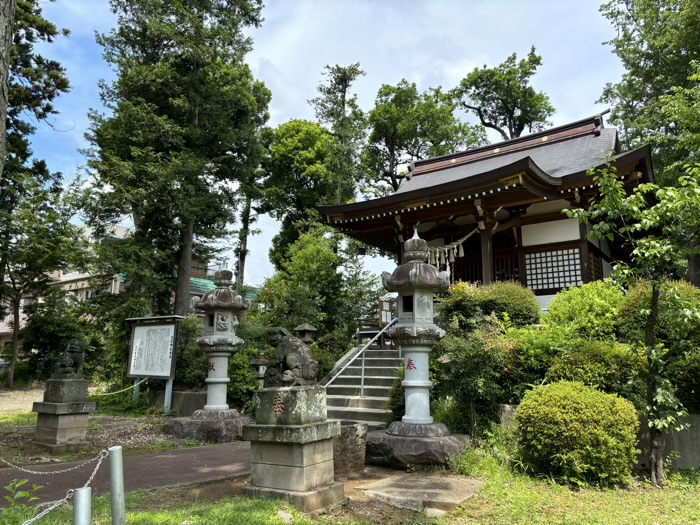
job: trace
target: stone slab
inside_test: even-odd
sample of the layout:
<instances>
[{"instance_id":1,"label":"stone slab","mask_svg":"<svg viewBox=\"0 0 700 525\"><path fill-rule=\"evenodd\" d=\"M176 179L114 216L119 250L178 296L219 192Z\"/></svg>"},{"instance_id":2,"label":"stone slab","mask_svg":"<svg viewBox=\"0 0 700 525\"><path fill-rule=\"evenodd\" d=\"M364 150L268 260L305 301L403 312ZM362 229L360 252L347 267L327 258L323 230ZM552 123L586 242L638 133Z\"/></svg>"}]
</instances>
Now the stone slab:
<instances>
[{"instance_id":1,"label":"stone slab","mask_svg":"<svg viewBox=\"0 0 700 525\"><path fill-rule=\"evenodd\" d=\"M384 479L359 487L361 490L365 490L368 496L400 508L405 508L419 511L425 509L436 509L444 511L452 511L477 493L483 487L484 482L480 480L458 476L443 475L438 473L414 473L412 474L401 474Z\"/></svg>"},{"instance_id":2,"label":"stone slab","mask_svg":"<svg viewBox=\"0 0 700 525\"><path fill-rule=\"evenodd\" d=\"M341 434L333 439L333 455L335 475L342 477L354 477L360 474L364 470L366 450L366 441L368 429L368 425L364 423L359 423L352 421L341 421Z\"/></svg>"},{"instance_id":3,"label":"stone slab","mask_svg":"<svg viewBox=\"0 0 700 525\"><path fill-rule=\"evenodd\" d=\"M237 418L216 420L195 420L188 417L177 418L173 418L167 421L164 426L164 431L169 434L179 438L191 438L211 443L225 443L235 441L241 439L243 427L252 423L252 420L246 416L242 416Z\"/></svg>"},{"instance_id":4,"label":"stone slab","mask_svg":"<svg viewBox=\"0 0 700 525\"><path fill-rule=\"evenodd\" d=\"M345 498L344 495L344 484L341 482L334 482L327 486L318 488L312 491L300 492L296 492L266 488L253 486L246 487L242 490L247 497L254 498L282 499L286 501L291 505L303 512L310 512L343 502Z\"/></svg>"},{"instance_id":5,"label":"stone slab","mask_svg":"<svg viewBox=\"0 0 700 525\"><path fill-rule=\"evenodd\" d=\"M180 417L191 417L195 411L203 409L206 403L207 395L206 391L200 392L173 391L172 398L171 410ZM164 405L164 401L165 395L164 391L159 391L155 398L154 405L161 407Z\"/></svg>"},{"instance_id":6,"label":"stone slab","mask_svg":"<svg viewBox=\"0 0 700 525\"><path fill-rule=\"evenodd\" d=\"M67 414L90 413L94 412L96 408L96 404L93 402L81 402L61 403L39 402L34 402L32 412L52 414Z\"/></svg>"},{"instance_id":7,"label":"stone slab","mask_svg":"<svg viewBox=\"0 0 700 525\"><path fill-rule=\"evenodd\" d=\"M86 440L87 430L87 425L82 427L64 428L50 428L37 426L35 430L35 441L42 443L53 444L61 444L77 442L82 442Z\"/></svg>"},{"instance_id":8,"label":"stone slab","mask_svg":"<svg viewBox=\"0 0 700 525\"><path fill-rule=\"evenodd\" d=\"M398 436L387 434L385 430L368 432L366 452L366 463L376 465L402 469L410 465L446 465L450 456L460 453L470 440L469 436L456 434L439 437L422 437Z\"/></svg>"},{"instance_id":9,"label":"stone slab","mask_svg":"<svg viewBox=\"0 0 700 525\"><path fill-rule=\"evenodd\" d=\"M313 490L324 485L328 485L334 481L333 460L328 461L304 467L251 463L252 486L302 492Z\"/></svg>"},{"instance_id":10,"label":"stone slab","mask_svg":"<svg viewBox=\"0 0 700 525\"><path fill-rule=\"evenodd\" d=\"M63 415L39 413L37 419L37 427L54 428L87 428L88 420L88 414L84 413L76 414L67 414Z\"/></svg>"},{"instance_id":11,"label":"stone slab","mask_svg":"<svg viewBox=\"0 0 700 525\"><path fill-rule=\"evenodd\" d=\"M243 439L247 441L257 441L304 444L331 438L340 434L340 421L334 420L295 426L287 425L264 425L256 424L243 427Z\"/></svg>"},{"instance_id":12,"label":"stone slab","mask_svg":"<svg viewBox=\"0 0 700 525\"><path fill-rule=\"evenodd\" d=\"M265 388L257 392L254 399L256 423L262 425L301 425L323 421L327 420L326 399L326 391L325 387L318 385L314 386L290 387L279 387Z\"/></svg>"},{"instance_id":13,"label":"stone slab","mask_svg":"<svg viewBox=\"0 0 700 525\"><path fill-rule=\"evenodd\" d=\"M85 379L47 379L45 387L43 401L51 403L69 403L87 401L88 397L88 391L89 381Z\"/></svg>"},{"instance_id":14,"label":"stone slab","mask_svg":"<svg viewBox=\"0 0 700 525\"><path fill-rule=\"evenodd\" d=\"M279 465L298 466L302 467L333 460L333 453L334 449L332 440L329 439L305 444L295 444L260 442L251 442L251 454L253 463L261 463Z\"/></svg>"},{"instance_id":15,"label":"stone slab","mask_svg":"<svg viewBox=\"0 0 700 525\"><path fill-rule=\"evenodd\" d=\"M46 443L38 441L34 441L35 444L49 453L53 455L60 455L76 453L89 448L89 442L85 441L81 442L63 443L58 444Z\"/></svg>"}]
</instances>

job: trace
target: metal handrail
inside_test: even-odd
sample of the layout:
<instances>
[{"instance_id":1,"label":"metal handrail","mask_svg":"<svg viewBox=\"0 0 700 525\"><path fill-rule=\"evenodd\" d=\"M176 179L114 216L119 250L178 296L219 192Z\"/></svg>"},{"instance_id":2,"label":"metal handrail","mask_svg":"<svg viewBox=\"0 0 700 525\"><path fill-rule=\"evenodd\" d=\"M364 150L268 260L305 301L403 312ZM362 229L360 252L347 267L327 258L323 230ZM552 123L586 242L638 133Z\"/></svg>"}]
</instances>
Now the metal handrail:
<instances>
[{"instance_id":1,"label":"metal handrail","mask_svg":"<svg viewBox=\"0 0 700 525\"><path fill-rule=\"evenodd\" d=\"M335 381L339 375L343 372L362 354L361 386L361 397L364 397L364 386L365 364L365 351L391 326L398 321L398 318L394 318L386 325L358 352L324 385L327 387Z\"/></svg>"}]
</instances>

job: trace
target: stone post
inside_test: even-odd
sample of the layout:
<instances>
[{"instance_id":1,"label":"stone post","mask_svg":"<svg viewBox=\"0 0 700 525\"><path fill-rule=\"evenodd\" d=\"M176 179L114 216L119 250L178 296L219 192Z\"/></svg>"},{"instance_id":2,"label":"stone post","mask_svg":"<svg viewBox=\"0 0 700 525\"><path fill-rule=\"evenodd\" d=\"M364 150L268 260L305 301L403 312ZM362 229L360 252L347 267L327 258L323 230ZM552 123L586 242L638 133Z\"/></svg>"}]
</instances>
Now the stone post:
<instances>
[{"instance_id":1,"label":"stone post","mask_svg":"<svg viewBox=\"0 0 700 525\"><path fill-rule=\"evenodd\" d=\"M82 341L74 340L69 343L50 379L46 381L43 402L34 402L32 410L38 413L34 442L51 453L60 454L75 452L87 447L86 435L89 414L95 410L95 403L88 402L88 382L82 374L85 346Z\"/></svg>"},{"instance_id":2,"label":"stone post","mask_svg":"<svg viewBox=\"0 0 700 525\"><path fill-rule=\"evenodd\" d=\"M195 308L204 312L205 335L197 339L197 343L208 356L207 401L203 409L195 411L191 418L176 418L166 422L165 431L179 437L193 437L197 439L212 442L229 442L237 439L243 425L249 423L249 419L227 405L228 361L233 353L237 352L244 341L236 335L240 313L250 307L249 303L231 289L233 273L228 269L215 272L214 279L217 288L204 294L199 301L194 301Z\"/></svg>"}]
</instances>

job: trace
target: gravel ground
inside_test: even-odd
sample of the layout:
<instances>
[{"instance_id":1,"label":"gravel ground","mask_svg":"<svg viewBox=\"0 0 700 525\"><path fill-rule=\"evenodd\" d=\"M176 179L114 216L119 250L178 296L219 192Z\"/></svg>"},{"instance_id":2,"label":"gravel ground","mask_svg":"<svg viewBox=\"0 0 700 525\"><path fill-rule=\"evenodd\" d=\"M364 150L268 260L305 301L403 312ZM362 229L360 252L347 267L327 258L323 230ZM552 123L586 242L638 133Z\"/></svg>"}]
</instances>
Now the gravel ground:
<instances>
[{"instance_id":1,"label":"gravel ground","mask_svg":"<svg viewBox=\"0 0 700 525\"><path fill-rule=\"evenodd\" d=\"M14 412L19 411L27 411L31 410L34 401L42 401L43 397L43 387L39 388L34 388L10 390L0 390L0 413Z\"/></svg>"}]
</instances>

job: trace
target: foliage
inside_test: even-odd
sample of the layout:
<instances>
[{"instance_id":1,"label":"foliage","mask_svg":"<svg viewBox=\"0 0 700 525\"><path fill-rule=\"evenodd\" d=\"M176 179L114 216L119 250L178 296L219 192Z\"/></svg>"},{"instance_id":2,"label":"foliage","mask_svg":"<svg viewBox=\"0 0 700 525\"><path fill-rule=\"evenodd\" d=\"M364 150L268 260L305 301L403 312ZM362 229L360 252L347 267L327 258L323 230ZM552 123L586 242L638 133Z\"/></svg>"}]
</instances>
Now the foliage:
<instances>
[{"instance_id":1,"label":"foliage","mask_svg":"<svg viewBox=\"0 0 700 525\"><path fill-rule=\"evenodd\" d=\"M516 327L520 327L539 322L541 310L535 295L529 290L518 283L510 282L495 282L485 286L481 286L460 282L452 286L448 292L448 296L441 301L440 308L440 317L445 325L453 325L461 331L471 331L480 325L482 317L494 313L503 321L507 318L509 323Z\"/></svg>"},{"instance_id":2,"label":"foliage","mask_svg":"<svg viewBox=\"0 0 700 525\"><path fill-rule=\"evenodd\" d=\"M117 243L107 252L112 256L106 262L106 273L125 272L128 297L149 297L153 311L164 314L162 296L166 293L159 281L165 280L170 289L177 278L176 312L185 315L189 305L189 276L193 250L205 261L213 250L212 242L226 233L225 225L233 219L237 182L258 167L263 152L258 131L266 120L270 93L242 61L252 42L244 33L244 27L260 25L262 2L255 0L236 2L213 0L134 3L128 0L111 0L111 8L118 18L117 28L98 38L107 61L115 67L117 78L112 85L102 84L102 97L110 115L91 114L89 165L95 178L88 203L88 217L99 238L129 215L136 229L129 241Z\"/></svg>"},{"instance_id":3,"label":"foliage","mask_svg":"<svg viewBox=\"0 0 700 525\"><path fill-rule=\"evenodd\" d=\"M259 386L256 373L250 365L250 361L258 355L258 351L256 347L252 345L244 345L240 350L229 359L228 373L230 380L227 389L227 401L232 407L243 410L249 410L252 406L252 396Z\"/></svg>"},{"instance_id":4,"label":"foliage","mask_svg":"<svg viewBox=\"0 0 700 525\"><path fill-rule=\"evenodd\" d=\"M80 317L82 310L72 297L61 290L53 290L40 302L36 302L24 311L28 314L28 320L22 331L22 350L34 372L34 377L39 380L47 379L54 370L55 366L69 342L75 339L85 340L86 326ZM86 351L84 372L88 378L93 364L94 352L90 352L89 346Z\"/></svg>"},{"instance_id":5,"label":"foliage","mask_svg":"<svg viewBox=\"0 0 700 525\"><path fill-rule=\"evenodd\" d=\"M454 114L455 106L450 97L442 92L441 88L432 88L423 93L419 93L415 84L403 79L396 86L382 85L378 92L374 108L369 112L367 117L370 134L363 158L365 169L364 191L380 196L397 190L404 174L400 171L414 161L447 154L486 143L483 129L459 121Z\"/></svg>"},{"instance_id":6,"label":"foliage","mask_svg":"<svg viewBox=\"0 0 700 525\"><path fill-rule=\"evenodd\" d=\"M622 128L624 141L630 146L651 142L653 147L655 168L665 181L670 182L676 178L677 169L668 169L680 161L684 162L698 151L683 143L683 137L688 129L685 124L690 124L692 130L698 123L677 118L676 112L668 107L673 104L666 97L679 90L690 88L694 81L689 78L693 72L692 62L700 60L700 7L697 2L690 0L609 0L600 7L601 12L613 25L616 36L608 42L626 70L619 82L606 85L600 100L612 106L612 121Z\"/></svg>"},{"instance_id":7,"label":"foliage","mask_svg":"<svg viewBox=\"0 0 700 525\"><path fill-rule=\"evenodd\" d=\"M397 372L396 376L388 394L389 401L388 402L387 408L391 413L391 421L399 421L405 413L405 395L403 387L401 384L405 377L405 371L402 366Z\"/></svg>"},{"instance_id":8,"label":"foliage","mask_svg":"<svg viewBox=\"0 0 700 525\"><path fill-rule=\"evenodd\" d=\"M645 358L642 352L637 348L615 342L583 340L579 339L575 341L563 352L555 357L546 374L546 382L569 381L576 381L610 394L616 394L630 401L639 409L643 408L645 404L644 363Z\"/></svg>"},{"instance_id":9,"label":"foliage","mask_svg":"<svg viewBox=\"0 0 700 525\"><path fill-rule=\"evenodd\" d=\"M574 335L589 339L611 340L615 338L616 332L622 317L618 312L624 296L623 291L610 280L604 280L585 283L578 287L573 287L558 293L548 306L548 311L544 318L544 323L567 327Z\"/></svg>"},{"instance_id":10,"label":"foliage","mask_svg":"<svg viewBox=\"0 0 700 525\"><path fill-rule=\"evenodd\" d=\"M517 54L513 53L501 64L493 68L477 68L467 75L453 91L458 106L477 115L482 125L495 130L506 140L519 137L526 129L530 132L540 131L550 124L547 120L555 111L547 95L534 89L529 83L531 78L542 63L541 56L537 55L533 46L526 59L517 62Z\"/></svg>"},{"instance_id":11,"label":"foliage","mask_svg":"<svg viewBox=\"0 0 700 525\"><path fill-rule=\"evenodd\" d=\"M320 337L310 346L314 357L319 363L319 371L318 375L319 379L325 377L333 368L335 364L352 346L352 337L348 335L347 330L337 329Z\"/></svg>"},{"instance_id":12,"label":"foliage","mask_svg":"<svg viewBox=\"0 0 700 525\"><path fill-rule=\"evenodd\" d=\"M10 506L0 509L0 522L6 525L19 525L35 516L37 512L36 507L28 505L40 499L33 494L44 487L33 484L29 490L21 488L28 483L27 479L20 480L14 479L4 488L11 494L3 496Z\"/></svg>"},{"instance_id":13,"label":"foliage","mask_svg":"<svg viewBox=\"0 0 700 525\"><path fill-rule=\"evenodd\" d=\"M668 366L668 373L670 381L674 387L676 395L683 406L690 412L696 414L700 414L700 348L696 348L692 351L686 352Z\"/></svg>"},{"instance_id":14,"label":"foliage","mask_svg":"<svg viewBox=\"0 0 700 525\"><path fill-rule=\"evenodd\" d=\"M197 338L203 335L204 331L204 327L199 317L191 315L180 321L178 328L176 360L174 383L175 387L183 387L189 389L200 389L205 386L205 382L208 372L208 358L196 342Z\"/></svg>"},{"instance_id":15,"label":"foliage","mask_svg":"<svg viewBox=\"0 0 700 525\"><path fill-rule=\"evenodd\" d=\"M538 471L577 484L589 483L602 486L628 485L638 452L635 447L639 422L634 406L621 398L595 390L580 383L560 382L538 388L528 393L521 403L515 416L518 436L518 446L524 460Z\"/></svg>"},{"instance_id":16,"label":"foliage","mask_svg":"<svg viewBox=\"0 0 700 525\"><path fill-rule=\"evenodd\" d=\"M696 351L700 349L700 289L684 281L664 281L660 287L658 320L655 327L655 339L666 347L673 350L678 354L691 351ZM651 284L647 281L637 283L627 293L620 307L620 332L623 340L633 343L639 343L644 341L644 333L645 321L648 315L647 309L651 298Z\"/></svg>"},{"instance_id":17,"label":"foliage","mask_svg":"<svg viewBox=\"0 0 700 525\"><path fill-rule=\"evenodd\" d=\"M641 279L649 282L648 302L640 312L643 331L637 331L637 343L644 345L646 355L645 378L647 383L645 413L648 418L652 445L649 460L651 480L654 485L663 486L665 481L662 451L661 433L683 428L679 421L687 412L676 397L668 376L668 366L683 350L683 346L665 347L658 339L660 308L667 294L662 290L664 281L678 276L679 261L698 254L697 234L700 223L700 166L686 167L686 175L679 178L679 187L660 188L653 184L640 184L629 194L613 163L608 163L604 168L589 171L599 188L600 194L586 209L567 210L569 216L578 218L580 222L593 224L589 234L590 239L617 239L631 254L631 266L617 264L614 269L615 277L628 283ZM683 308L669 326L680 331L694 326L700 314L695 308Z\"/></svg>"}]
</instances>

